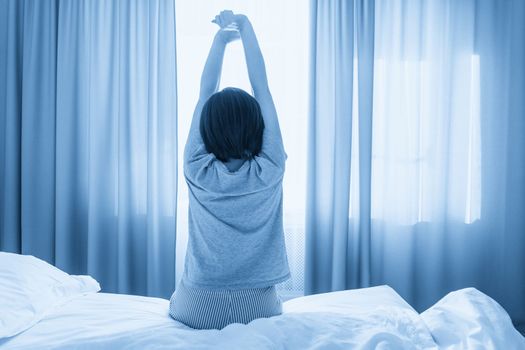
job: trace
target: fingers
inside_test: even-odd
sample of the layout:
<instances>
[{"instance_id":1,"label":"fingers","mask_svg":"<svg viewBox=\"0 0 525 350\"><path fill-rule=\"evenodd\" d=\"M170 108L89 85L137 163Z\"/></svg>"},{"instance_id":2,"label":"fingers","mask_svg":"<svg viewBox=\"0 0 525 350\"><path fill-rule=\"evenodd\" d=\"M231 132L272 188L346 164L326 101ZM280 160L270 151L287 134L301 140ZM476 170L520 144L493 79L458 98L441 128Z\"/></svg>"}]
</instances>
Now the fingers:
<instances>
[{"instance_id":1,"label":"fingers","mask_svg":"<svg viewBox=\"0 0 525 350\"><path fill-rule=\"evenodd\" d=\"M232 23L233 22L235 18L233 12L234 11L226 10L221 12L220 17L223 22L224 25L228 25Z\"/></svg>"},{"instance_id":2,"label":"fingers","mask_svg":"<svg viewBox=\"0 0 525 350\"><path fill-rule=\"evenodd\" d=\"M219 25L220 28L223 28L224 26L222 18L218 15L212 20L212 23L214 23L218 25Z\"/></svg>"},{"instance_id":3,"label":"fingers","mask_svg":"<svg viewBox=\"0 0 525 350\"><path fill-rule=\"evenodd\" d=\"M235 16L233 12L234 11L228 10L222 10L219 15L216 15L212 22L218 25L222 28L228 27L230 25L234 22Z\"/></svg>"},{"instance_id":4,"label":"fingers","mask_svg":"<svg viewBox=\"0 0 525 350\"><path fill-rule=\"evenodd\" d=\"M221 15L219 16L225 19L233 18L234 16L234 15L233 11L229 10L225 10L221 11L219 15Z\"/></svg>"}]
</instances>

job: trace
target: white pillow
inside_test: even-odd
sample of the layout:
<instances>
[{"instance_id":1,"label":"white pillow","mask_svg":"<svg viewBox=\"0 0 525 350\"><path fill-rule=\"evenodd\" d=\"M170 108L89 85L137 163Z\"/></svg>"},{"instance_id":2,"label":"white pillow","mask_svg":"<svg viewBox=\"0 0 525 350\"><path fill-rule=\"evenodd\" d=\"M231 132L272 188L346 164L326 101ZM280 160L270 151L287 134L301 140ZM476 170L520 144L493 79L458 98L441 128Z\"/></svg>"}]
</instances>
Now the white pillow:
<instances>
[{"instance_id":1,"label":"white pillow","mask_svg":"<svg viewBox=\"0 0 525 350\"><path fill-rule=\"evenodd\" d=\"M98 282L89 276L74 276L66 273L42 260L29 255L22 255L4 252L0 252L0 339L13 336L29 328L42 319L45 315L56 307L66 302L74 297L88 293L97 293L100 289Z\"/></svg>"}]
</instances>

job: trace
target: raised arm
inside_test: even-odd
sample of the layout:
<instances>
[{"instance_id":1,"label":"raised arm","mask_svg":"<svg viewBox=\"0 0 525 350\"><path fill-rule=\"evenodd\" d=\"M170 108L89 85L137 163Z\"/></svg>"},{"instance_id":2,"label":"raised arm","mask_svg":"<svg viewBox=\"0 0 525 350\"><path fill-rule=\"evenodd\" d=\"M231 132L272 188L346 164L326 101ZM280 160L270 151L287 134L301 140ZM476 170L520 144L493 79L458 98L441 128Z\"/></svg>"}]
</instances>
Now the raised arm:
<instances>
[{"instance_id":1,"label":"raised arm","mask_svg":"<svg viewBox=\"0 0 525 350\"><path fill-rule=\"evenodd\" d=\"M207 59L201 79L199 100L195 109L186 146L186 152L193 147L188 146L203 143L199 131L200 117L203 106L209 97L217 91L219 85L225 48L226 44L238 38L242 39L250 81L254 95L260 106L264 121L265 127L263 135L263 143L261 152L264 153L276 163L283 166L286 158L276 110L268 85L264 60L252 25L245 15L236 15L231 11L222 11L212 22L218 24L221 28L215 37Z\"/></svg>"},{"instance_id":2,"label":"raised arm","mask_svg":"<svg viewBox=\"0 0 525 350\"><path fill-rule=\"evenodd\" d=\"M219 86L225 49L226 45L230 42L239 38L239 33L236 31L220 29L214 37L201 77L199 99L195 108L188 137L187 144L202 142L201 140L199 129L200 117L203 105L211 95L217 92Z\"/></svg>"},{"instance_id":3,"label":"raised arm","mask_svg":"<svg viewBox=\"0 0 525 350\"><path fill-rule=\"evenodd\" d=\"M269 90L264 59L255 33L251 23L245 15L239 14L241 15L235 15L235 20L238 25L242 41L248 70L249 78L255 97L262 96L265 94L269 94Z\"/></svg>"},{"instance_id":4,"label":"raised arm","mask_svg":"<svg viewBox=\"0 0 525 350\"><path fill-rule=\"evenodd\" d=\"M224 39L222 34L223 30L221 30L215 35L202 73L200 84L200 89L199 100L203 100L206 101L211 95L217 91L219 86L223 62L225 47L227 43Z\"/></svg>"},{"instance_id":5,"label":"raised arm","mask_svg":"<svg viewBox=\"0 0 525 350\"><path fill-rule=\"evenodd\" d=\"M234 16L235 23L237 23L244 49L245 57L250 81L254 95L260 105L264 119L267 139L271 138L277 142L280 150L284 153L284 149L282 146L282 137L279 125L278 118L272 96L269 89L264 59L255 33L251 23L245 15L240 14Z\"/></svg>"}]
</instances>

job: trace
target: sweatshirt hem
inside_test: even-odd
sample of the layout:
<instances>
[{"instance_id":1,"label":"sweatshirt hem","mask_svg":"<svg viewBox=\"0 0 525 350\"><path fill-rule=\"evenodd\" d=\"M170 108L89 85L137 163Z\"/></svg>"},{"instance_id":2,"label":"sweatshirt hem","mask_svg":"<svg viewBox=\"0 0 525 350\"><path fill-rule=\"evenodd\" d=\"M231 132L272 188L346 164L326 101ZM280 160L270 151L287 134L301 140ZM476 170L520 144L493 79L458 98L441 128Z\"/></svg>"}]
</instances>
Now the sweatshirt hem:
<instances>
[{"instance_id":1,"label":"sweatshirt hem","mask_svg":"<svg viewBox=\"0 0 525 350\"><path fill-rule=\"evenodd\" d=\"M290 271L287 274L278 278L270 280L260 281L249 283L222 284L214 284L200 283L190 280L185 274L182 279L185 285L191 288L205 289L212 290L231 290L248 289L252 289L270 287L275 285L281 282L288 280L291 276Z\"/></svg>"}]
</instances>

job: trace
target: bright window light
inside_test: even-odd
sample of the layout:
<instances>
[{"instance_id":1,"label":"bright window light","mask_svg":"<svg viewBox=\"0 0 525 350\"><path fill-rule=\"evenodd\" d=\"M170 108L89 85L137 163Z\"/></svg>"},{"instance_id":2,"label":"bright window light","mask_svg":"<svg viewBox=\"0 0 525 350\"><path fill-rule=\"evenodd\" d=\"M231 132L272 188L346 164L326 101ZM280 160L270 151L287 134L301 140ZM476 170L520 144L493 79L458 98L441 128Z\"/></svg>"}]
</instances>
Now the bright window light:
<instances>
[{"instance_id":1,"label":"bright window light","mask_svg":"<svg viewBox=\"0 0 525 350\"><path fill-rule=\"evenodd\" d=\"M376 59L374 69L374 95L372 177L372 218L398 224L411 225L420 222L432 222L442 215L441 203L447 203L447 216L455 221L469 224L480 218L481 206L481 154L480 131L480 64L478 55L468 54L454 58L455 74L452 84L456 92L449 104L444 103L440 89L442 69L436 60L413 60L394 58ZM351 191L353 203L359 190L354 181ZM437 190L443 187L442 181L448 181L448 192ZM358 175L358 163L354 163L352 173ZM357 156L358 149L353 147L353 157ZM354 104L358 101L354 95ZM351 209L350 216L355 216ZM357 113L356 105L353 113Z\"/></svg>"}]
</instances>

